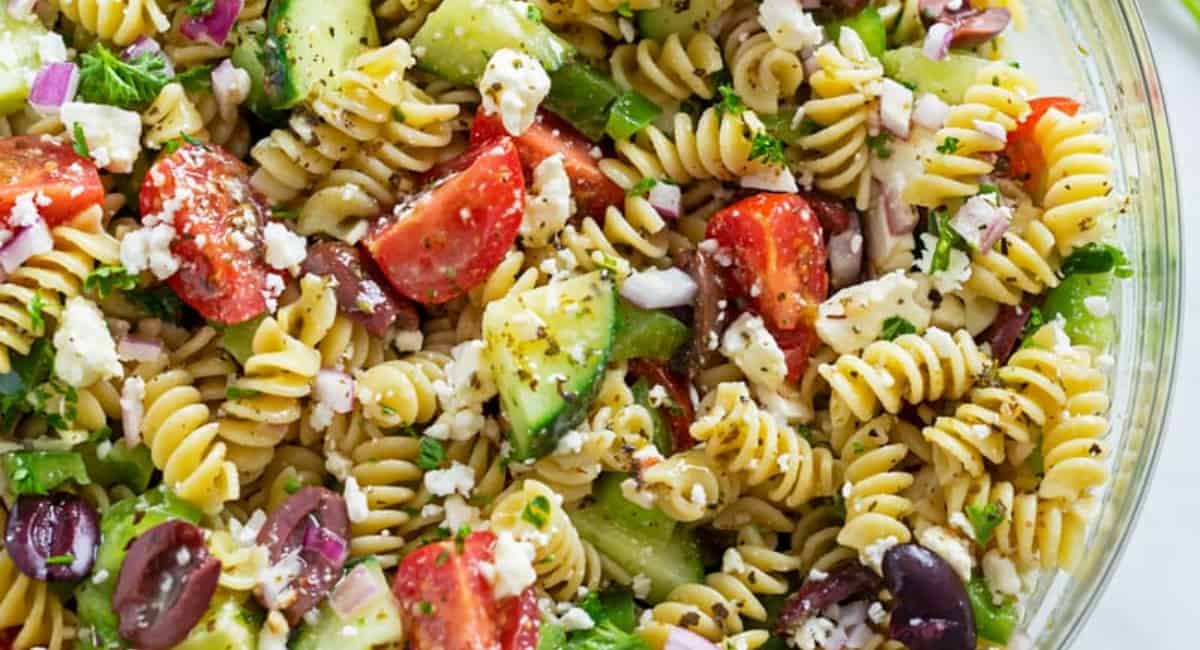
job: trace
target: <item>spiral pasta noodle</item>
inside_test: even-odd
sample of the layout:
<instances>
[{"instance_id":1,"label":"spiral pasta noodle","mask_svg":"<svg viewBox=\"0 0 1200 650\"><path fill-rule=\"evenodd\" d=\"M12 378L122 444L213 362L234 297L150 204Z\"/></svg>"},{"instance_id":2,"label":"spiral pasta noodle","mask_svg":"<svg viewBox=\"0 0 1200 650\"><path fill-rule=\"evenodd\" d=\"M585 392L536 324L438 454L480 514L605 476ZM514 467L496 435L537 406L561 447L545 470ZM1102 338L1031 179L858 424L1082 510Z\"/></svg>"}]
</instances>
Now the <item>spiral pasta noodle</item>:
<instances>
[{"instance_id":1,"label":"spiral pasta noodle","mask_svg":"<svg viewBox=\"0 0 1200 650\"><path fill-rule=\"evenodd\" d=\"M635 44L621 45L614 49L609 60L615 82L623 88L640 92L661 105L668 105L695 96L710 100L715 93L710 77L724 68L721 53L712 37L701 31L690 37L685 44L676 33L669 35L661 44L653 39L644 39Z\"/></svg>"},{"instance_id":2,"label":"spiral pasta noodle","mask_svg":"<svg viewBox=\"0 0 1200 650\"><path fill-rule=\"evenodd\" d=\"M394 555L404 545L405 539L392 530L408 522L413 516L405 507L414 500L423 473L415 462L419 454L419 441L415 438L400 436L387 436L372 439L355 447L352 454L354 464L351 473L366 495L369 512L365 519L351 523L350 554L355 557L371 555L384 556Z\"/></svg>"},{"instance_id":3,"label":"spiral pasta noodle","mask_svg":"<svg viewBox=\"0 0 1200 650\"><path fill-rule=\"evenodd\" d=\"M444 368L450 360L446 354L424 351L399 360L385 362L367 369L359 375L357 383L357 397L368 420L380 427L391 428L431 421L437 413L438 407L437 395L433 384L444 379Z\"/></svg>"},{"instance_id":4,"label":"spiral pasta noodle","mask_svg":"<svg viewBox=\"0 0 1200 650\"><path fill-rule=\"evenodd\" d=\"M583 269L593 269L599 266L611 266L614 261L624 262L620 268L633 268L633 262L645 260L652 262L664 258L668 252L666 237L668 224L645 197L631 196L625 200L624 210L609 205L602 226L590 217L586 217L577 228L572 224L568 224L561 233L561 240L566 249L571 251Z\"/></svg>"},{"instance_id":5,"label":"spiral pasta noodle","mask_svg":"<svg viewBox=\"0 0 1200 650\"><path fill-rule=\"evenodd\" d=\"M70 20L102 39L123 46L131 44L140 36L151 36L170 29L170 21L156 0L55 0L56 7Z\"/></svg>"},{"instance_id":6,"label":"spiral pasta noodle","mask_svg":"<svg viewBox=\"0 0 1200 650\"><path fill-rule=\"evenodd\" d=\"M13 649L28 650L35 647L43 647L49 650L58 650L69 647L75 633L69 613L65 611L61 602L51 591L47 583L35 580L25 575L18 570L6 549L0 549L0 603L0 629L18 628L17 635L11 640Z\"/></svg>"},{"instance_id":7,"label":"spiral pasta noodle","mask_svg":"<svg viewBox=\"0 0 1200 650\"><path fill-rule=\"evenodd\" d=\"M1108 429L1108 421L1104 415L1108 410L1107 383L1104 373L1092 366L1090 351L1077 348L1076 360L1059 365L1066 399L1065 408L1050 419L1045 428L1041 443L1045 474L1041 482L1038 493L1041 499L1056 499L1073 504L1108 480L1108 470L1104 461L1108 453L1108 445L1102 438Z\"/></svg>"},{"instance_id":8,"label":"spiral pasta noodle","mask_svg":"<svg viewBox=\"0 0 1200 650\"><path fill-rule=\"evenodd\" d=\"M782 105L795 96L805 77L804 65L797 52L778 46L763 28L758 19L758 5L748 2L744 7L725 13L718 20L721 49L728 66L732 80L733 89L749 108L764 115L776 114Z\"/></svg>"},{"instance_id":9,"label":"spiral pasta noodle","mask_svg":"<svg viewBox=\"0 0 1200 650\"><path fill-rule=\"evenodd\" d=\"M730 180L764 169L764 163L750 159L754 134L764 131L761 122L752 111L722 112L714 106L703 111L695 125L690 116L684 113L677 113L673 119L673 139L651 124L639 132L634 140L621 140L616 142L617 153L645 177L668 180L678 184L686 184L693 180L713 179Z\"/></svg>"},{"instance_id":10,"label":"spiral pasta noodle","mask_svg":"<svg viewBox=\"0 0 1200 650\"><path fill-rule=\"evenodd\" d=\"M1002 304L1019 305L1025 293L1039 294L1058 285L1058 281L1053 236L1041 222L1033 221L1023 233L1006 232L993 250L973 252L971 274L963 287L978 295Z\"/></svg>"},{"instance_id":11,"label":"spiral pasta noodle","mask_svg":"<svg viewBox=\"0 0 1200 650\"><path fill-rule=\"evenodd\" d=\"M826 572L843 562L857 558L856 550L841 545L837 540L845 520L832 506L816 506L804 512L796 522L791 537L791 551L799 560L798 570L804 575L810 574L814 569L820 572Z\"/></svg>"},{"instance_id":12,"label":"spiral pasta noodle","mask_svg":"<svg viewBox=\"0 0 1200 650\"><path fill-rule=\"evenodd\" d=\"M1103 123L1103 117L1097 113L1081 113L1071 117L1052 107L1039 119L1034 131L1034 137L1041 149L1046 163L1046 189L1042 198L1043 214L1041 220L1053 234L1059 252L1066 256L1074 248L1103 239L1111 234L1113 228L1111 214L1117 203L1112 195L1114 162L1108 154L1111 144L1109 138L1097 132Z\"/></svg>"},{"instance_id":13,"label":"spiral pasta noodle","mask_svg":"<svg viewBox=\"0 0 1200 650\"><path fill-rule=\"evenodd\" d=\"M858 551L865 562L870 563L871 547L880 544L906 543L912 539L912 534L903 519L912 509L912 503L901 494L914 480L911 473L895 470L908 454L908 448L902 443L888 443L887 433L896 424L894 416L884 415L860 428L842 445L840 456L845 466L845 479L849 489L845 490L846 522L837 537L839 543Z\"/></svg>"},{"instance_id":14,"label":"spiral pasta noodle","mask_svg":"<svg viewBox=\"0 0 1200 650\"><path fill-rule=\"evenodd\" d=\"M164 86L150 106L143 112L142 117L145 128L143 139L144 145L153 149L160 149L168 141L185 137L201 141L208 141L209 135L202 115L178 83L171 83Z\"/></svg>"}]
</instances>

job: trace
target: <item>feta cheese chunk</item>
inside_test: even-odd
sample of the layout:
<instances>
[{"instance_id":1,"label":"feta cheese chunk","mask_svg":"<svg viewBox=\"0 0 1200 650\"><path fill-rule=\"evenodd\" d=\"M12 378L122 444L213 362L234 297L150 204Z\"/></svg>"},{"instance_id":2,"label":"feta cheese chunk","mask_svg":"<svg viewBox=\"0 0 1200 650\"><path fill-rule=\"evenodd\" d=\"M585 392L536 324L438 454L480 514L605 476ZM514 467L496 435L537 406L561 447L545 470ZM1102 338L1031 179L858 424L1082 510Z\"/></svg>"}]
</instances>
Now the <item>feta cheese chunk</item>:
<instances>
[{"instance_id":1,"label":"feta cheese chunk","mask_svg":"<svg viewBox=\"0 0 1200 650\"><path fill-rule=\"evenodd\" d=\"M820 339L839 354L855 353L879 338L885 321L894 316L901 317L911 323L919 334L929 326L931 315L930 310L922 306L916 298L919 283L901 271L894 271L875 280L851 286L840 290L819 306L816 330Z\"/></svg>"},{"instance_id":2,"label":"feta cheese chunk","mask_svg":"<svg viewBox=\"0 0 1200 650\"><path fill-rule=\"evenodd\" d=\"M494 551L495 557L493 588L495 599L519 595L525 588L533 584L537 576L532 564L535 554L535 547L529 542L516 540L509 531L502 531L497 538Z\"/></svg>"},{"instance_id":3,"label":"feta cheese chunk","mask_svg":"<svg viewBox=\"0 0 1200 650\"><path fill-rule=\"evenodd\" d=\"M269 222L264 229L265 261L273 268L280 270L286 270L298 266L305 258L307 254L305 237L293 232L283 224L276 222Z\"/></svg>"},{"instance_id":4,"label":"feta cheese chunk","mask_svg":"<svg viewBox=\"0 0 1200 650\"><path fill-rule=\"evenodd\" d=\"M921 258L916 262L920 271L929 275L935 288L943 294L953 293L962 289L962 283L967 281L970 277L972 272L970 258L965 252L956 248L951 248L947 268L931 273L934 253L938 241L937 237L929 233L921 233L920 237L924 248Z\"/></svg>"},{"instance_id":5,"label":"feta cheese chunk","mask_svg":"<svg viewBox=\"0 0 1200 650\"><path fill-rule=\"evenodd\" d=\"M811 15L804 11L799 0L765 0L759 5L758 21L767 32L772 42L780 48L797 51L819 44L823 38L822 28L816 24Z\"/></svg>"},{"instance_id":6,"label":"feta cheese chunk","mask_svg":"<svg viewBox=\"0 0 1200 650\"><path fill-rule=\"evenodd\" d=\"M532 188L519 232L525 245L529 247L544 247L563 229L573 210L570 192L570 182L565 170L563 154L559 153L546 158L534 169Z\"/></svg>"},{"instance_id":7,"label":"feta cheese chunk","mask_svg":"<svg viewBox=\"0 0 1200 650\"><path fill-rule=\"evenodd\" d=\"M595 623L586 611L578 607L571 607L560 617L559 621L563 626L564 630L568 632L579 630L586 630L594 627Z\"/></svg>"},{"instance_id":8,"label":"feta cheese chunk","mask_svg":"<svg viewBox=\"0 0 1200 650\"><path fill-rule=\"evenodd\" d=\"M66 102L61 106L60 117L68 134L75 134L77 125L83 133L89 153L98 166L117 173L130 173L139 153L142 124L138 113L111 106L79 102Z\"/></svg>"},{"instance_id":9,"label":"feta cheese chunk","mask_svg":"<svg viewBox=\"0 0 1200 650\"><path fill-rule=\"evenodd\" d=\"M550 90L550 79L540 63L533 57L513 49L500 49L492 55L479 82L483 108L487 114L498 114L506 130L514 136L519 135L531 126L536 116L537 108Z\"/></svg>"},{"instance_id":10,"label":"feta cheese chunk","mask_svg":"<svg viewBox=\"0 0 1200 650\"><path fill-rule=\"evenodd\" d=\"M446 496L456 493L469 497L475 483L474 472L470 467L456 461L449 468L442 470L434 470L427 472L424 476L424 486L435 496Z\"/></svg>"},{"instance_id":11,"label":"feta cheese chunk","mask_svg":"<svg viewBox=\"0 0 1200 650\"><path fill-rule=\"evenodd\" d=\"M102 379L123 376L123 370L116 351L116 345L111 336L102 314L96 305L84 297L76 296L68 300L63 311L61 323L52 340L55 348L54 371L57 376L73 387L84 388Z\"/></svg>"},{"instance_id":12,"label":"feta cheese chunk","mask_svg":"<svg viewBox=\"0 0 1200 650\"><path fill-rule=\"evenodd\" d=\"M160 280L167 279L179 269L181 262L171 251L171 243L175 240L176 232L172 226L165 223L160 223L152 226L139 228L125 235L120 244L120 257L122 265L131 274L139 274L148 269Z\"/></svg>"},{"instance_id":13,"label":"feta cheese chunk","mask_svg":"<svg viewBox=\"0 0 1200 650\"><path fill-rule=\"evenodd\" d=\"M723 355L732 360L753 383L774 389L782 385L787 374L787 366L784 354L772 335L766 328L762 318L749 312L745 312L725 331L720 350Z\"/></svg>"}]
</instances>

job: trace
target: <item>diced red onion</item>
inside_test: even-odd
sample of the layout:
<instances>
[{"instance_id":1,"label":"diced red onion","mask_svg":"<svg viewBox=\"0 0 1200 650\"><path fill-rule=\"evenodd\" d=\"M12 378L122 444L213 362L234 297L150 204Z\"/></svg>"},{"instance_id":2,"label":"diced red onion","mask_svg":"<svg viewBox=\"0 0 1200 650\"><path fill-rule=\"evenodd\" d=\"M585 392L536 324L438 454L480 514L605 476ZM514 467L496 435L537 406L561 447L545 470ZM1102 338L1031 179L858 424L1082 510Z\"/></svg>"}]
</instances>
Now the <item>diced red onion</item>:
<instances>
[{"instance_id":1,"label":"diced red onion","mask_svg":"<svg viewBox=\"0 0 1200 650\"><path fill-rule=\"evenodd\" d=\"M975 119L974 124L976 130L988 136L1001 142L1007 142L1007 132L1003 126L996 122L992 121Z\"/></svg>"},{"instance_id":2,"label":"diced red onion","mask_svg":"<svg viewBox=\"0 0 1200 650\"><path fill-rule=\"evenodd\" d=\"M686 629L677 626L671 628L663 650L718 650L718 647L710 641Z\"/></svg>"},{"instance_id":3,"label":"diced red onion","mask_svg":"<svg viewBox=\"0 0 1200 650\"><path fill-rule=\"evenodd\" d=\"M864 243L861 228L857 214L852 214L851 226L830 238L827 246L831 272L830 277L831 289L838 289L848 286L857 282L861 273Z\"/></svg>"},{"instance_id":4,"label":"diced red onion","mask_svg":"<svg viewBox=\"0 0 1200 650\"><path fill-rule=\"evenodd\" d=\"M174 72L173 63L170 58L155 39L143 35L136 40L122 52L121 56L124 61L131 61L145 54L150 53L161 59L165 65L167 74L173 76Z\"/></svg>"},{"instance_id":5,"label":"diced red onion","mask_svg":"<svg viewBox=\"0 0 1200 650\"><path fill-rule=\"evenodd\" d=\"M875 634L867 624L847 625L847 636L846 645L850 648L864 648L871 640Z\"/></svg>"},{"instance_id":6,"label":"diced red onion","mask_svg":"<svg viewBox=\"0 0 1200 650\"><path fill-rule=\"evenodd\" d=\"M662 182L658 182L648 191L647 200L659 214L668 219L675 219L681 214L682 195L681 188L677 185Z\"/></svg>"},{"instance_id":7,"label":"diced red onion","mask_svg":"<svg viewBox=\"0 0 1200 650\"><path fill-rule=\"evenodd\" d=\"M47 64L39 71L30 89L28 100L32 107L43 113L56 113L61 106L74 98L79 82L79 72L75 63L65 62Z\"/></svg>"},{"instance_id":8,"label":"diced red onion","mask_svg":"<svg viewBox=\"0 0 1200 650\"><path fill-rule=\"evenodd\" d=\"M46 253L53 249L53 240L50 232L44 220L39 217L33 224L20 229L15 234L0 250L0 265L6 274L11 274L27 260L35 255Z\"/></svg>"},{"instance_id":9,"label":"diced red onion","mask_svg":"<svg viewBox=\"0 0 1200 650\"><path fill-rule=\"evenodd\" d=\"M34 10L38 0L9 0L7 7L8 14L15 19L27 19L33 16Z\"/></svg>"},{"instance_id":10,"label":"diced red onion","mask_svg":"<svg viewBox=\"0 0 1200 650\"><path fill-rule=\"evenodd\" d=\"M117 351L119 359L127 361L148 362L159 359L164 352L163 343L156 339L142 337L135 335L126 335L120 339L117 345Z\"/></svg>"},{"instance_id":11,"label":"diced red onion","mask_svg":"<svg viewBox=\"0 0 1200 650\"><path fill-rule=\"evenodd\" d=\"M919 216L912 206L902 199L900 190L893 185L883 183L881 189L880 201L889 233L896 236L906 235L914 230L919 220Z\"/></svg>"},{"instance_id":12,"label":"diced red onion","mask_svg":"<svg viewBox=\"0 0 1200 650\"><path fill-rule=\"evenodd\" d=\"M910 89L889 78L884 78L881 88L880 103L880 119L882 126L894 135L902 139L907 139L909 135L910 118L913 110L913 94Z\"/></svg>"},{"instance_id":13,"label":"diced red onion","mask_svg":"<svg viewBox=\"0 0 1200 650\"><path fill-rule=\"evenodd\" d=\"M1011 211L1006 207L998 206L983 196L978 195L970 198L960 207L950 222L951 226L969 243L976 248L983 251L990 250L1000 239L1006 231L1011 221Z\"/></svg>"},{"instance_id":14,"label":"diced red onion","mask_svg":"<svg viewBox=\"0 0 1200 650\"><path fill-rule=\"evenodd\" d=\"M698 288L696 283L686 272L673 267L665 270L652 269L635 273L625 280L620 286L620 294L635 305L644 309L658 309L690 305L695 298Z\"/></svg>"},{"instance_id":15,"label":"diced red onion","mask_svg":"<svg viewBox=\"0 0 1200 650\"><path fill-rule=\"evenodd\" d=\"M948 25L944 23L935 23L930 26L923 44L922 50L926 57L932 60L937 61L943 60L947 56L954 34L954 30Z\"/></svg>"},{"instance_id":16,"label":"diced red onion","mask_svg":"<svg viewBox=\"0 0 1200 650\"><path fill-rule=\"evenodd\" d=\"M950 109L949 105L934 93L925 93L917 100L913 110L912 119L914 123L931 130L940 129L944 124Z\"/></svg>"},{"instance_id":17,"label":"diced red onion","mask_svg":"<svg viewBox=\"0 0 1200 650\"><path fill-rule=\"evenodd\" d=\"M840 615L838 621L842 627L848 628L866 622L868 604L866 601L860 600L840 606Z\"/></svg>"},{"instance_id":18,"label":"diced red onion","mask_svg":"<svg viewBox=\"0 0 1200 650\"><path fill-rule=\"evenodd\" d=\"M326 406L335 413L347 413L352 410L355 381L352 376L339 370L331 369L323 369L318 372L315 382L314 394L318 402Z\"/></svg>"},{"instance_id":19,"label":"diced red onion","mask_svg":"<svg viewBox=\"0 0 1200 650\"><path fill-rule=\"evenodd\" d=\"M368 569L363 565L358 565L336 584L330 596L330 603L334 611L344 620L349 620L353 618L379 594L383 591L372 577Z\"/></svg>"},{"instance_id":20,"label":"diced red onion","mask_svg":"<svg viewBox=\"0 0 1200 650\"><path fill-rule=\"evenodd\" d=\"M822 650L841 650L847 646L847 637L845 631L840 627L835 627L830 632L828 636L821 645Z\"/></svg>"},{"instance_id":21,"label":"diced red onion","mask_svg":"<svg viewBox=\"0 0 1200 650\"><path fill-rule=\"evenodd\" d=\"M796 183L795 178L791 171L782 165L773 165L744 176L740 180L740 185L746 188L785 193L796 193L799 189Z\"/></svg>"},{"instance_id":22,"label":"diced red onion","mask_svg":"<svg viewBox=\"0 0 1200 650\"><path fill-rule=\"evenodd\" d=\"M125 381L119 401L122 413L123 438L129 448L135 447L141 442L141 429L144 413L143 397L144 393L144 382L139 378L130 378Z\"/></svg>"},{"instance_id":23,"label":"diced red onion","mask_svg":"<svg viewBox=\"0 0 1200 650\"><path fill-rule=\"evenodd\" d=\"M217 45L224 45L237 18L244 6L244 0L214 0L213 9L208 15L189 17L182 23L180 30L184 36L193 41L205 41Z\"/></svg>"},{"instance_id":24,"label":"diced red onion","mask_svg":"<svg viewBox=\"0 0 1200 650\"><path fill-rule=\"evenodd\" d=\"M876 182L872 202L864 226L868 259L871 263L871 270L878 271L891 256L896 247L902 245L906 239L911 241L911 233L917 222L917 216L912 207L900 199L900 191L895 187L888 184Z\"/></svg>"},{"instance_id":25,"label":"diced red onion","mask_svg":"<svg viewBox=\"0 0 1200 650\"><path fill-rule=\"evenodd\" d=\"M305 549L317 552L334 564L339 564L343 562L347 553L347 543L341 537L329 530L319 526L310 526L305 532L303 543Z\"/></svg>"}]
</instances>

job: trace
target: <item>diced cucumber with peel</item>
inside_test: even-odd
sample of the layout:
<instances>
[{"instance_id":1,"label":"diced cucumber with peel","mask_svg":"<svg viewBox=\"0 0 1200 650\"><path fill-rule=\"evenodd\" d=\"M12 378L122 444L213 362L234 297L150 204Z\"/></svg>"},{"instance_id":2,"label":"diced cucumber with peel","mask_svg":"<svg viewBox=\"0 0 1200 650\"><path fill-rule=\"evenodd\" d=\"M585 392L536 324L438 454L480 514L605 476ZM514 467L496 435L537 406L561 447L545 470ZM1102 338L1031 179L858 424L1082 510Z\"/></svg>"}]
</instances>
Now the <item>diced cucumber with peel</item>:
<instances>
[{"instance_id":1,"label":"diced cucumber with peel","mask_svg":"<svg viewBox=\"0 0 1200 650\"><path fill-rule=\"evenodd\" d=\"M491 55L500 49L513 49L523 51L538 60L547 72L555 72L574 57L575 48L532 17L525 3L511 0L445 0L427 18L412 40L412 46L421 68L454 82L474 86L482 74Z\"/></svg>"},{"instance_id":2,"label":"diced cucumber with peel","mask_svg":"<svg viewBox=\"0 0 1200 650\"><path fill-rule=\"evenodd\" d=\"M523 460L546 454L555 448L560 437L583 419L611 353L616 322L617 299L614 284L602 270L561 282L510 295L489 304L484 314L482 327L489 363L497 384L501 405L511 426L509 437L514 459Z\"/></svg>"},{"instance_id":3,"label":"diced cucumber with peel","mask_svg":"<svg viewBox=\"0 0 1200 650\"><path fill-rule=\"evenodd\" d=\"M599 140L605 134L609 108L622 96L622 90L604 73L584 63L571 62L550 73L551 90L544 103L547 108L570 123L585 136L594 141Z\"/></svg>"},{"instance_id":4,"label":"diced cucumber with peel","mask_svg":"<svg viewBox=\"0 0 1200 650\"><path fill-rule=\"evenodd\" d=\"M675 588L681 585L703 582L704 572L700 550L691 529L678 525L670 538L664 541L654 540L641 531L631 529L619 521L602 505L594 504L569 513L581 537L588 541L602 554L632 575L645 575L652 583L647 599L654 603L661 602Z\"/></svg>"},{"instance_id":5,"label":"diced cucumber with peel","mask_svg":"<svg viewBox=\"0 0 1200 650\"><path fill-rule=\"evenodd\" d=\"M900 82L912 86L917 96L927 92L932 93L951 105L962 103L967 88L975 83L979 71L991 62L976 56L955 52L949 53L944 59L936 61L929 58L919 47L906 46L884 52L881 58L887 75Z\"/></svg>"},{"instance_id":6,"label":"diced cucumber with peel","mask_svg":"<svg viewBox=\"0 0 1200 650\"><path fill-rule=\"evenodd\" d=\"M1088 306L1089 302L1105 303L1111 294L1114 276L1110 273L1073 273L1066 276L1059 285L1048 291L1041 309L1047 323L1062 315L1064 322L1064 330L1074 344L1086 345L1102 351L1113 342L1116 330L1114 317L1108 313L1097 314Z\"/></svg>"},{"instance_id":7,"label":"diced cucumber with peel","mask_svg":"<svg viewBox=\"0 0 1200 650\"><path fill-rule=\"evenodd\" d=\"M654 427L652 442L663 456L673 453L673 442L670 431L661 413L659 408L651 405L649 395L651 389L648 381L643 378L639 378L632 388L634 399L636 403L644 407L649 411Z\"/></svg>"},{"instance_id":8,"label":"diced cucumber with peel","mask_svg":"<svg viewBox=\"0 0 1200 650\"><path fill-rule=\"evenodd\" d=\"M678 34L681 41L685 42L697 32L704 31L711 22L717 18L728 5L717 0L664 0L658 8L638 12L636 18L639 32L642 36L662 41L672 34Z\"/></svg>"},{"instance_id":9,"label":"diced cucumber with peel","mask_svg":"<svg viewBox=\"0 0 1200 650\"><path fill-rule=\"evenodd\" d=\"M370 558L352 568L342 580L354 579L363 581L357 587L366 589L373 587L372 596L346 615L335 610L328 599L322 602L316 621L312 623L305 623L289 647L293 650L371 650L375 648L393 647L401 643L404 637L400 607L377 560Z\"/></svg>"},{"instance_id":10,"label":"diced cucumber with peel","mask_svg":"<svg viewBox=\"0 0 1200 650\"><path fill-rule=\"evenodd\" d=\"M887 33L882 19L878 11L875 7L868 6L859 13L852 16L825 24L826 37L835 41L839 38L841 27L848 27L857 33L872 56L878 57L882 55L887 47Z\"/></svg>"},{"instance_id":11,"label":"diced cucumber with peel","mask_svg":"<svg viewBox=\"0 0 1200 650\"><path fill-rule=\"evenodd\" d=\"M634 358L649 358L663 361L671 359L677 351L690 340L690 329L679 320L660 310L647 310L639 308L622 299L618 306L618 319L612 357L614 363Z\"/></svg>"},{"instance_id":12,"label":"diced cucumber with peel","mask_svg":"<svg viewBox=\"0 0 1200 650\"><path fill-rule=\"evenodd\" d=\"M595 482L592 495L598 507L603 509L615 522L627 529L636 533L647 541L656 544L666 544L674 535L677 522L666 515L659 508L648 509L625 498L620 484L629 476L623 473L607 473Z\"/></svg>"},{"instance_id":13,"label":"diced cucumber with peel","mask_svg":"<svg viewBox=\"0 0 1200 650\"><path fill-rule=\"evenodd\" d=\"M45 62L40 55L39 40L51 34L38 20L20 20L12 16L8 11L0 10L0 49L4 49L5 55L0 57L0 116L8 115L24 107L30 88L30 82Z\"/></svg>"},{"instance_id":14,"label":"diced cucumber with peel","mask_svg":"<svg viewBox=\"0 0 1200 650\"><path fill-rule=\"evenodd\" d=\"M261 59L264 69L265 88L271 107L277 109L291 108L309 97L319 85L331 83L340 73L348 68L351 61L367 48L376 46L379 41L370 0L272 0L267 17L267 34L262 46Z\"/></svg>"},{"instance_id":15,"label":"diced cucumber with peel","mask_svg":"<svg viewBox=\"0 0 1200 650\"><path fill-rule=\"evenodd\" d=\"M171 650L257 650L261 613L231 596L219 593L213 600L204 616L199 620L185 639L177 645Z\"/></svg>"}]
</instances>

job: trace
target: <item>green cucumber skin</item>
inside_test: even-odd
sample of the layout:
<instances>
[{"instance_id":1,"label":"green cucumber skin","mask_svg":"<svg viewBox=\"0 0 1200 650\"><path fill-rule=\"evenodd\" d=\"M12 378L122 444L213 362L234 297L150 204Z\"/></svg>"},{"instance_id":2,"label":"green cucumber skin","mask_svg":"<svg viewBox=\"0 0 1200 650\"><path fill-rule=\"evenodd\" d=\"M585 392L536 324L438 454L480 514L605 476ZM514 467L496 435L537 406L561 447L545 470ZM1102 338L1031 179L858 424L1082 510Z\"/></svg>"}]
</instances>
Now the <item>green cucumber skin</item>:
<instances>
[{"instance_id":1,"label":"green cucumber skin","mask_svg":"<svg viewBox=\"0 0 1200 650\"><path fill-rule=\"evenodd\" d=\"M1049 322L1061 315L1065 321L1064 330L1074 344L1088 345L1098 350L1104 350L1113 342L1116 333L1115 320L1112 315L1096 316L1086 306L1084 299L1097 296L1110 297L1114 276L1110 273L1073 273L1066 276L1059 285L1047 292L1042 308L1045 320Z\"/></svg>"},{"instance_id":2,"label":"green cucumber skin","mask_svg":"<svg viewBox=\"0 0 1200 650\"><path fill-rule=\"evenodd\" d=\"M684 43L694 34L707 28L708 24L721 13L722 9L718 0L665 0L659 8L637 12L636 20L640 35L662 41L675 32Z\"/></svg>"},{"instance_id":3,"label":"green cucumber skin","mask_svg":"<svg viewBox=\"0 0 1200 650\"><path fill-rule=\"evenodd\" d=\"M597 481L593 491L596 507L602 508L611 519L623 528L638 535L648 542L657 545L667 544L676 531L677 522L667 516L659 509L647 509L624 498L620 485L627 475L623 473L607 473Z\"/></svg>"},{"instance_id":4,"label":"green cucumber skin","mask_svg":"<svg viewBox=\"0 0 1200 650\"><path fill-rule=\"evenodd\" d=\"M263 46L264 84L271 108L278 110L289 109L307 98L313 90L300 73L310 64L315 65L325 62L294 60L298 47L296 35L289 31L290 17L322 12L321 7L332 7L345 10L357 7L363 18L362 25L341 24L343 30L361 31L361 34L338 33L337 26L329 26L332 33L320 32L312 36L331 46L348 36L358 43L359 52L378 43L378 36L369 0L339 0L331 5L319 0L276 0L270 4L267 17L267 35ZM349 52L340 63L328 66L334 75L341 72L353 57ZM330 74L323 72L314 75L314 79L326 79ZM340 16L335 15L329 22L337 20Z\"/></svg>"},{"instance_id":5,"label":"green cucumber skin","mask_svg":"<svg viewBox=\"0 0 1200 650\"><path fill-rule=\"evenodd\" d=\"M214 599L208 610L184 640L172 648L172 650L256 650L258 643L258 628L250 623L258 617L233 598L219 597Z\"/></svg>"},{"instance_id":6,"label":"green cucumber skin","mask_svg":"<svg viewBox=\"0 0 1200 650\"><path fill-rule=\"evenodd\" d=\"M622 300L618 304L618 320L612 355L612 361L617 362L635 358L647 358L663 361L671 359L680 348L691 339L691 330L681 322L663 311L655 310L644 310L634 306L626 301Z\"/></svg>"},{"instance_id":7,"label":"green cucumber skin","mask_svg":"<svg viewBox=\"0 0 1200 650\"><path fill-rule=\"evenodd\" d=\"M596 505L573 511L570 516L581 537L594 545L598 551L634 575L643 574L651 580L651 588L646 600L655 604L666 599L671 591L680 585L699 583L704 580L704 569L698 545L690 529L680 526L672 537L664 543L655 544L633 531L626 528Z\"/></svg>"},{"instance_id":8,"label":"green cucumber skin","mask_svg":"<svg viewBox=\"0 0 1200 650\"><path fill-rule=\"evenodd\" d=\"M401 615L399 602L395 598L377 560L370 558L358 566L365 566L371 578L381 589L382 594L378 602L359 612L353 620L344 619L335 613L327 600L321 604L317 621L311 624L305 623L289 646L293 650L324 650L335 648L342 650L371 650L376 647L390 647L390 644L399 642L403 636L403 629L400 623ZM358 633L348 637L342 633L346 626L354 627Z\"/></svg>"},{"instance_id":9,"label":"green cucumber skin","mask_svg":"<svg viewBox=\"0 0 1200 650\"><path fill-rule=\"evenodd\" d=\"M931 61L918 47L906 46L884 52L881 58L887 75L903 83L915 85L914 92L918 95L927 92L934 94L951 105L961 104L967 88L974 83L979 70L991 62L972 55L959 52L952 52L942 61Z\"/></svg>"}]
</instances>

